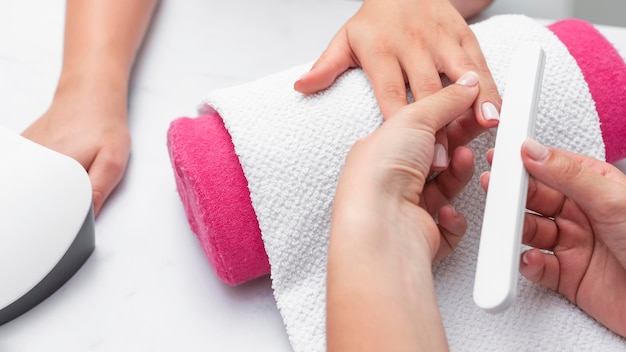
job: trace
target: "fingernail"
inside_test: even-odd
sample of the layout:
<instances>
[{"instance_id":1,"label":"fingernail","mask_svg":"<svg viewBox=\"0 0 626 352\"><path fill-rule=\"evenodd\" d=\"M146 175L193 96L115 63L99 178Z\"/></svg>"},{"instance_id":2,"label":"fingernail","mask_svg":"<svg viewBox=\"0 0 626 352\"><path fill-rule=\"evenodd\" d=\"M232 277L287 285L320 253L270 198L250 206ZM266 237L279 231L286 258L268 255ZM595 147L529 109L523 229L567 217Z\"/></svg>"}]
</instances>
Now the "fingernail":
<instances>
[{"instance_id":1,"label":"fingernail","mask_svg":"<svg viewBox=\"0 0 626 352\"><path fill-rule=\"evenodd\" d=\"M479 82L479 78L478 74L472 71L469 71L465 73L456 81L456 84L462 85L470 87L477 85Z\"/></svg>"},{"instance_id":2,"label":"fingernail","mask_svg":"<svg viewBox=\"0 0 626 352\"><path fill-rule=\"evenodd\" d=\"M523 145L527 153L530 158L536 161L542 161L546 159L550 151L546 147L532 139L527 139Z\"/></svg>"},{"instance_id":3,"label":"fingernail","mask_svg":"<svg viewBox=\"0 0 626 352\"><path fill-rule=\"evenodd\" d=\"M452 214L454 218L458 218L459 217L459 213L457 211L453 206L449 205L448 205L450 208L452 212Z\"/></svg>"},{"instance_id":4,"label":"fingernail","mask_svg":"<svg viewBox=\"0 0 626 352\"><path fill-rule=\"evenodd\" d=\"M483 103L481 108L483 115L483 116L487 121L498 120L500 119L500 115L497 109L493 103L489 102L484 102L486 103Z\"/></svg>"},{"instance_id":5,"label":"fingernail","mask_svg":"<svg viewBox=\"0 0 626 352\"><path fill-rule=\"evenodd\" d=\"M296 81L299 81L306 76L312 71L315 69L315 65L314 65L309 69L310 70L304 73L299 77L298 78Z\"/></svg>"},{"instance_id":6,"label":"fingernail","mask_svg":"<svg viewBox=\"0 0 626 352\"><path fill-rule=\"evenodd\" d=\"M445 147L441 144L435 144L434 156L433 161L433 167L441 168L445 168L447 166L448 160L447 152Z\"/></svg>"},{"instance_id":7,"label":"fingernail","mask_svg":"<svg viewBox=\"0 0 626 352\"><path fill-rule=\"evenodd\" d=\"M479 180L481 180L489 175L490 172L489 171L485 171L481 173L479 177Z\"/></svg>"},{"instance_id":8,"label":"fingernail","mask_svg":"<svg viewBox=\"0 0 626 352\"><path fill-rule=\"evenodd\" d=\"M529 264L528 257L527 259L528 252L524 252L522 255L522 260L523 264L527 265Z\"/></svg>"}]
</instances>

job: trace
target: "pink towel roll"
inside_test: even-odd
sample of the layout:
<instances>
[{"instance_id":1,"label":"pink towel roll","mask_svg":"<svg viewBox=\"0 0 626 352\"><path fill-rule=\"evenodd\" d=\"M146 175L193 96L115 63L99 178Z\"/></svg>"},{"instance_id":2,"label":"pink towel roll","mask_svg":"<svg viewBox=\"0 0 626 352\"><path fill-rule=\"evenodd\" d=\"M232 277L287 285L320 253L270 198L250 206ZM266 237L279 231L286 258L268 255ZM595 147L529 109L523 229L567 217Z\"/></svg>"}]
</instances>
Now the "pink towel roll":
<instances>
[{"instance_id":1,"label":"pink towel roll","mask_svg":"<svg viewBox=\"0 0 626 352\"><path fill-rule=\"evenodd\" d=\"M571 19L558 22L548 27L566 46L578 64L589 87L590 92L595 102L597 111L601 121L600 126L605 144L606 156L606 161L612 163L620 160L626 157L626 64L612 45L590 24L581 20Z\"/></svg>"},{"instance_id":2,"label":"pink towel roll","mask_svg":"<svg viewBox=\"0 0 626 352\"><path fill-rule=\"evenodd\" d=\"M193 118L183 117L173 121L168 131L167 144L178 190L190 225L219 278L230 285L237 285L270 273L270 265L265 251L257 218L250 199L248 184L228 131L217 112ZM582 71L596 105L606 150L606 160L611 163L626 157L626 65L613 46L591 24L578 20L564 20L548 26L567 47Z\"/></svg>"},{"instance_id":3,"label":"pink towel roll","mask_svg":"<svg viewBox=\"0 0 626 352\"><path fill-rule=\"evenodd\" d=\"M168 131L168 146L177 186L191 228L198 238L205 253L219 278L232 286L268 274L270 270L269 262L264 247L257 219L251 203L247 182L232 143L231 138L218 113L194 118L179 118L172 123Z\"/></svg>"}]
</instances>

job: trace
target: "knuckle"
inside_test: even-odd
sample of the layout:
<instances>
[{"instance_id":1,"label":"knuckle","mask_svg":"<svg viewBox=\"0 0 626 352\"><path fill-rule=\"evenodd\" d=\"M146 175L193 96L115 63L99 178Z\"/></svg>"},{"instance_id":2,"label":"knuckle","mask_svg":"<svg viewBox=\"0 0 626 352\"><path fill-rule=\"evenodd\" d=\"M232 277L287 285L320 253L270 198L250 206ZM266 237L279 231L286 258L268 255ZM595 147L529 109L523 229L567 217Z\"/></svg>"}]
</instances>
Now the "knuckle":
<instances>
[{"instance_id":1,"label":"knuckle","mask_svg":"<svg viewBox=\"0 0 626 352\"><path fill-rule=\"evenodd\" d=\"M500 106L502 104L502 100L498 90L495 86L490 86L486 88L484 88L483 94L492 98L494 103L496 103Z\"/></svg>"},{"instance_id":2,"label":"knuckle","mask_svg":"<svg viewBox=\"0 0 626 352\"><path fill-rule=\"evenodd\" d=\"M377 43L372 49L373 53L376 57L383 58L391 56L395 56L395 51L393 47L386 38L379 38L374 41Z\"/></svg>"},{"instance_id":3,"label":"knuckle","mask_svg":"<svg viewBox=\"0 0 626 352\"><path fill-rule=\"evenodd\" d=\"M406 91L406 87L392 82L389 82L384 84L381 90L382 95L385 100L400 100L405 101L407 92Z\"/></svg>"},{"instance_id":4,"label":"knuckle","mask_svg":"<svg viewBox=\"0 0 626 352\"><path fill-rule=\"evenodd\" d=\"M116 175L120 175L124 172L126 164L125 160L121 160L120 158L112 157L114 156L110 155L105 158L102 161L105 168L108 172Z\"/></svg>"},{"instance_id":5,"label":"knuckle","mask_svg":"<svg viewBox=\"0 0 626 352\"><path fill-rule=\"evenodd\" d=\"M579 178L583 170L580 164L572 161L570 159L562 157L556 154L551 154L550 158L556 159L554 164L557 166L557 170L559 170L560 177L568 182L574 181Z\"/></svg>"},{"instance_id":6,"label":"knuckle","mask_svg":"<svg viewBox=\"0 0 626 352\"><path fill-rule=\"evenodd\" d=\"M470 56L466 55L460 55L456 60L456 64L461 67L465 69L469 69L481 72L483 72Z\"/></svg>"},{"instance_id":7,"label":"knuckle","mask_svg":"<svg viewBox=\"0 0 626 352\"><path fill-rule=\"evenodd\" d=\"M469 27L465 26L461 28L459 28L457 32L459 37L459 41L462 46L469 45L477 45L478 43L477 39L474 33Z\"/></svg>"},{"instance_id":8,"label":"knuckle","mask_svg":"<svg viewBox=\"0 0 626 352\"><path fill-rule=\"evenodd\" d=\"M406 29L405 32L405 36L409 39L411 44L418 47L424 47L426 42L426 37L424 36L424 32L417 29Z\"/></svg>"},{"instance_id":9,"label":"knuckle","mask_svg":"<svg viewBox=\"0 0 626 352\"><path fill-rule=\"evenodd\" d=\"M417 95L416 99L420 99L426 96L434 93L442 89L442 82L440 76L429 76L427 77L422 77L418 83L421 87L416 87Z\"/></svg>"}]
</instances>

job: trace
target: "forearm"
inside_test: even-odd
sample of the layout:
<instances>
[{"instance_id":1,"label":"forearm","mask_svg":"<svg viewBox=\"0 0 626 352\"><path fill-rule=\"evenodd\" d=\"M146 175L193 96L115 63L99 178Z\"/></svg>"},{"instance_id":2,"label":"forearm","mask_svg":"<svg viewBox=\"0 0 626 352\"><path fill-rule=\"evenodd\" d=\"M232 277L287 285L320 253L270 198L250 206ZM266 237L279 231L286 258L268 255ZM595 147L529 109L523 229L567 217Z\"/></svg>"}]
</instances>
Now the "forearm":
<instances>
[{"instance_id":1,"label":"forearm","mask_svg":"<svg viewBox=\"0 0 626 352\"><path fill-rule=\"evenodd\" d=\"M462 16L466 19L470 18L478 14L487 8L494 0L450 0L450 2L459 12Z\"/></svg>"},{"instance_id":2,"label":"forearm","mask_svg":"<svg viewBox=\"0 0 626 352\"><path fill-rule=\"evenodd\" d=\"M77 79L88 79L109 85L108 89L126 90L130 74L135 57L143 39L154 10L157 0L67 0L64 45L63 65L59 87Z\"/></svg>"},{"instance_id":3,"label":"forearm","mask_svg":"<svg viewBox=\"0 0 626 352\"><path fill-rule=\"evenodd\" d=\"M446 339L437 304L431 268L431 255L427 245L419 241L420 234L402 225L407 222L391 219L396 215L384 216L385 210L364 211L358 204L382 204L377 201L371 202L362 202L353 198L348 198L351 204L342 204L342 197L338 196L334 207L328 261L327 292L327 346L329 351L377 351L386 350L401 351L440 351L448 349ZM391 214L403 213L394 211L392 207L383 207Z\"/></svg>"}]
</instances>

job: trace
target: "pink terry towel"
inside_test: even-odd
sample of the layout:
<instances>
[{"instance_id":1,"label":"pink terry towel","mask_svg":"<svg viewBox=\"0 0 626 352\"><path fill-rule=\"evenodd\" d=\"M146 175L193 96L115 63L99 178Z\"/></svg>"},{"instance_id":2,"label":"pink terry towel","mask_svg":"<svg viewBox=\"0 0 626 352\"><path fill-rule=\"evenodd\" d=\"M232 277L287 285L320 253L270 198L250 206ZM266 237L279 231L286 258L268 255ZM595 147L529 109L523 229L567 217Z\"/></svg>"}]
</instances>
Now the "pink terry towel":
<instances>
[{"instance_id":1,"label":"pink terry towel","mask_svg":"<svg viewBox=\"0 0 626 352\"><path fill-rule=\"evenodd\" d=\"M182 117L172 122L168 132L167 143L179 193L191 227L219 278L232 286L270 273L270 267L255 212L250 199L248 184L230 136L218 113L214 112L198 117ZM548 26L567 47L579 66L589 87L600 120L607 161L613 162L626 157L626 65L614 48L592 25L580 20L564 20ZM565 76L563 84L568 84Z\"/></svg>"},{"instance_id":2,"label":"pink terry towel","mask_svg":"<svg viewBox=\"0 0 626 352\"><path fill-rule=\"evenodd\" d=\"M548 27L565 44L572 55L576 60L582 72L589 87L590 92L595 102L597 111L601 122L600 126L605 144L607 162L613 163L626 157L626 65L614 47L590 24L581 20L571 19L558 22Z\"/></svg>"},{"instance_id":3,"label":"pink terry towel","mask_svg":"<svg viewBox=\"0 0 626 352\"><path fill-rule=\"evenodd\" d=\"M175 173L176 184L192 230L196 234L205 253L219 278L233 286L269 273L270 268L255 213L252 207L247 182L237 156L229 133L226 129L221 118L216 112L196 118L180 118L171 124L168 133L168 146L171 160Z\"/></svg>"}]
</instances>

